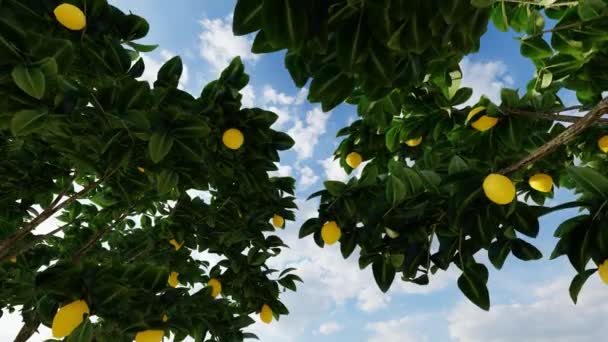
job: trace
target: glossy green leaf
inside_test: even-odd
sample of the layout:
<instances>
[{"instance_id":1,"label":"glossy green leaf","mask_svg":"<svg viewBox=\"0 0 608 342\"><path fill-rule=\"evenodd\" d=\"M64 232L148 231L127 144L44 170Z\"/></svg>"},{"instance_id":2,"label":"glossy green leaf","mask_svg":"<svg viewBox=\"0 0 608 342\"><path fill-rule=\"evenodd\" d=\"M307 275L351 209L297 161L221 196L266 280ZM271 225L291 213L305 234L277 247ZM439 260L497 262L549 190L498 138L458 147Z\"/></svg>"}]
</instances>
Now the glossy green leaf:
<instances>
[{"instance_id":1,"label":"glossy green leaf","mask_svg":"<svg viewBox=\"0 0 608 342\"><path fill-rule=\"evenodd\" d=\"M18 65L11 71L11 76L15 84L24 92L33 97L37 99L42 99L45 93L46 87L46 80L44 74L40 68L32 67L27 67L22 65Z\"/></svg>"}]
</instances>

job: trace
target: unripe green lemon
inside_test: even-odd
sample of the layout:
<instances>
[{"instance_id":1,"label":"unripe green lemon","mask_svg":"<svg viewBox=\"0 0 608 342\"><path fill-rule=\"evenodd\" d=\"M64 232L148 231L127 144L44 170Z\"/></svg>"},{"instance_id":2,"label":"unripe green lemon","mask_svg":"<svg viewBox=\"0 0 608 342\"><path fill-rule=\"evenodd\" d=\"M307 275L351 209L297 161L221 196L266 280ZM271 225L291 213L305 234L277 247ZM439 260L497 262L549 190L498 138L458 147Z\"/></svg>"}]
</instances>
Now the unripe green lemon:
<instances>
[{"instance_id":1,"label":"unripe green lemon","mask_svg":"<svg viewBox=\"0 0 608 342\"><path fill-rule=\"evenodd\" d=\"M508 178L500 174L489 174L485 179L483 183L483 188L484 192L488 199L497 204L503 205L511 203L514 200L516 193L515 187L512 181Z\"/></svg>"},{"instance_id":2,"label":"unripe green lemon","mask_svg":"<svg viewBox=\"0 0 608 342\"><path fill-rule=\"evenodd\" d=\"M546 193L551 192L553 184L553 180L551 176L547 174L542 173L538 173L530 177L529 181L528 181L530 186L534 189L541 192L545 192Z\"/></svg>"},{"instance_id":3,"label":"unripe green lemon","mask_svg":"<svg viewBox=\"0 0 608 342\"><path fill-rule=\"evenodd\" d=\"M264 304L261 309L260 316L260 318L264 323L269 324L272 322L273 317L273 313L271 308L266 304Z\"/></svg>"},{"instance_id":4,"label":"unripe green lemon","mask_svg":"<svg viewBox=\"0 0 608 342\"><path fill-rule=\"evenodd\" d=\"M82 30L86 25L86 18L84 13L77 7L71 4L64 3L54 8L54 14L58 22L68 29L76 31Z\"/></svg>"},{"instance_id":5,"label":"unripe green lemon","mask_svg":"<svg viewBox=\"0 0 608 342\"><path fill-rule=\"evenodd\" d=\"M224 145L228 148L233 150L237 150L243 145L244 141L244 137L243 133L239 130L235 128L231 128L227 130L223 133L223 135L222 140Z\"/></svg>"},{"instance_id":6,"label":"unripe green lemon","mask_svg":"<svg viewBox=\"0 0 608 342\"><path fill-rule=\"evenodd\" d=\"M77 300L59 308L53 319L52 326L52 331L53 337L62 338L70 335L75 328L83 321L84 315L90 313L87 303L83 300Z\"/></svg>"},{"instance_id":7,"label":"unripe green lemon","mask_svg":"<svg viewBox=\"0 0 608 342\"><path fill-rule=\"evenodd\" d=\"M174 288L178 286L179 285L178 276L179 278L179 273L177 272L171 272L168 279L168 283L170 286Z\"/></svg>"},{"instance_id":8,"label":"unripe green lemon","mask_svg":"<svg viewBox=\"0 0 608 342\"><path fill-rule=\"evenodd\" d=\"M498 118L485 115L484 114L470 125L479 131L483 132L488 130L494 127L498 123ZM482 111L484 111L487 109L484 107L477 107L469 112L466 120L467 122L477 114Z\"/></svg>"},{"instance_id":9,"label":"unripe green lemon","mask_svg":"<svg viewBox=\"0 0 608 342\"><path fill-rule=\"evenodd\" d=\"M283 217L277 214L275 214L272 219L273 226L277 228L283 228L285 222Z\"/></svg>"},{"instance_id":10,"label":"unripe green lemon","mask_svg":"<svg viewBox=\"0 0 608 342\"><path fill-rule=\"evenodd\" d=\"M146 331L141 331L137 333L135 338L135 342L161 342L164 336L164 331L162 330L144 330Z\"/></svg>"},{"instance_id":11,"label":"unripe green lemon","mask_svg":"<svg viewBox=\"0 0 608 342\"><path fill-rule=\"evenodd\" d=\"M407 146L411 147L415 147L421 144L422 140L422 137L418 137L418 138L406 140L405 143Z\"/></svg>"},{"instance_id":12,"label":"unripe green lemon","mask_svg":"<svg viewBox=\"0 0 608 342\"><path fill-rule=\"evenodd\" d=\"M598 146L604 153L608 153L608 135L605 135L598 140Z\"/></svg>"},{"instance_id":13,"label":"unripe green lemon","mask_svg":"<svg viewBox=\"0 0 608 342\"><path fill-rule=\"evenodd\" d=\"M349 165L352 169L356 169L361 163L362 161L362 157L359 153L355 152L352 152L347 155L346 160L347 165Z\"/></svg>"},{"instance_id":14,"label":"unripe green lemon","mask_svg":"<svg viewBox=\"0 0 608 342\"><path fill-rule=\"evenodd\" d=\"M325 223L322 228L321 233L322 238L325 244L330 245L334 244L336 242L340 239L341 235L341 230L340 228L335 221L332 221Z\"/></svg>"},{"instance_id":15,"label":"unripe green lemon","mask_svg":"<svg viewBox=\"0 0 608 342\"><path fill-rule=\"evenodd\" d=\"M213 298L215 298L221 293L222 287L221 283L218 279L214 278L213 278L209 280L208 285L209 286L212 288L212 292L211 294Z\"/></svg>"},{"instance_id":16,"label":"unripe green lemon","mask_svg":"<svg viewBox=\"0 0 608 342\"><path fill-rule=\"evenodd\" d=\"M600 266L599 264L598 272L601 279L604 283L608 285L608 259L606 259Z\"/></svg>"}]
</instances>

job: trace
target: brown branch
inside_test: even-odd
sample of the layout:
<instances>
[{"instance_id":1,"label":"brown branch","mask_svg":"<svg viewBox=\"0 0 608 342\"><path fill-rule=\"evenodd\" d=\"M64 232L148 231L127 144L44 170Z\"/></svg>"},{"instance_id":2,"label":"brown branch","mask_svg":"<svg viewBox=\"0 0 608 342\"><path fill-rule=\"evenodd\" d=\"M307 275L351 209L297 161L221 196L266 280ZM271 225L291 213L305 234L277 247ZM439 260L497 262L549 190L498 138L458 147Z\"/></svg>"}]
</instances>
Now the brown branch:
<instances>
[{"instance_id":1,"label":"brown branch","mask_svg":"<svg viewBox=\"0 0 608 342\"><path fill-rule=\"evenodd\" d=\"M59 193L55 199L51 204L50 207L52 208L57 205L60 201L66 194L72 186L74 181L76 177L76 173L74 173L74 175L69 178L66 185L63 190Z\"/></svg>"},{"instance_id":2,"label":"brown branch","mask_svg":"<svg viewBox=\"0 0 608 342\"><path fill-rule=\"evenodd\" d=\"M35 319L25 321L24 325L22 327L18 333L14 340L14 342L24 342L28 341L31 337L37 330L40 324L40 322L38 319L34 318Z\"/></svg>"},{"instance_id":3,"label":"brown branch","mask_svg":"<svg viewBox=\"0 0 608 342\"><path fill-rule=\"evenodd\" d=\"M534 163L554 151L561 146L570 142L578 135L591 126L604 114L608 113L608 98L602 100L589 112L553 139L540 147L523 159L498 172L502 174L508 174Z\"/></svg>"},{"instance_id":4,"label":"brown branch","mask_svg":"<svg viewBox=\"0 0 608 342\"><path fill-rule=\"evenodd\" d=\"M575 123L582 119L583 117L578 116L558 114L560 112L538 112L522 110L514 109L508 109L504 114L508 115L512 115L521 116L540 119L554 121L567 122L571 123ZM599 126L608 126L608 118L599 118L592 124Z\"/></svg>"},{"instance_id":5,"label":"brown branch","mask_svg":"<svg viewBox=\"0 0 608 342\"><path fill-rule=\"evenodd\" d=\"M80 250L76 252L72 258L75 262L83 255L91 249L105 234L115 227L125 219L129 213L129 209L123 214L112 224L107 225L106 227L98 231Z\"/></svg>"}]
</instances>

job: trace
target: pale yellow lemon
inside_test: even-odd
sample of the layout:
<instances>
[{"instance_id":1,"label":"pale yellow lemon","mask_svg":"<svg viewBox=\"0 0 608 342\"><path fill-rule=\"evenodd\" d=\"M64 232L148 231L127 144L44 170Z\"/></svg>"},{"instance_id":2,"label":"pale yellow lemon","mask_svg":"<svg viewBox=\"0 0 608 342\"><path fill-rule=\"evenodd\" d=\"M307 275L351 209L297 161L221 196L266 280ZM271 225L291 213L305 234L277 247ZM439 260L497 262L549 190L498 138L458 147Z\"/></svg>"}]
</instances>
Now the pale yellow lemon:
<instances>
[{"instance_id":1,"label":"pale yellow lemon","mask_svg":"<svg viewBox=\"0 0 608 342\"><path fill-rule=\"evenodd\" d=\"M422 140L422 137L418 137L418 138L406 140L405 143L407 146L411 147L415 147L421 144Z\"/></svg>"},{"instance_id":2,"label":"pale yellow lemon","mask_svg":"<svg viewBox=\"0 0 608 342\"><path fill-rule=\"evenodd\" d=\"M485 115L483 115L472 123L471 126L481 132L486 131L494 127L498 123L498 118ZM467 122L477 114L482 111L486 109L485 107L476 107L469 113L466 120Z\"/></svg>"},{"instance_id":3,"label":"pale yellow lemon","mask_svg":"<svg viewBox=\"0 0 608 342\"><path fill-rule=\"evenodd\" d=\"M484 192L488 199L497 204L503 205L511 203L514 199L516 194L516 190L514 185L512 181L508 178L500 174L489 174L484 180L483 184L483 188Z\"/></svg>"},{"instance_id":4,"label":"pale yellow lemon","mask_svg":"<svg viewBox=\"0 0 608 342\"><path fill-rule=\"evenodd\" d=\"M175 239L171 239L169 242L175 249L177 252L184 244L184 242L178 243Z\"/></svg>"},{"instance_id":5,"label":"pale yellow lemon","mask_svg":"<svg viewBox=\"0 0 608 342\"><path fill-rule=\"evenodd\" d=\"M52 331L53 337L60 338L70 335L75 328L83 321L84 315L90 313L88 305L84 300L77 300L59 308L53 319L52 326Z\"/></svg>"},{"instance_id":6,"label":"pale yellow lemon","mask_svg":"<svg viewBox=\"0 0 608 342\"><path fill-rule=\"evenodd\" d=\"M261 309L260 316L261 321L267 324L271 323L271 322L273 318L273 313L271 308L266 304L264 304Z\"/></svg>"},{"instance_id":7,"label":"pale yellow lemon","mask_svg":"<svg viewBox=\"0 0 608 342\"><path fill-rule=\"evenodd\" d=\"M179 285L178 276L179 278L179 273L177 272L171 272L168 279L168 283L170 286L174 288L178 286Z\"/></svg>"},{"instance_id":8,"label":"pale yellow lemon","mask_svg":"<svg viewBox=\"0 0 608 342\"><path fill-rule=\"evenodd\" d=\"M349 165L352 169L356 169L361 163L362 161L362 157L359 153L355 152L352 152L347 155L346 160L347 165Z\"/></svg>"},{"instance_id":9,"label":"pale yellow lemon","mask_svg":"<svg viewBox=\"0 0 608 342\"><path fill-rule=\"evenodd\" d=\"M168 315L164 314L163 314L162 318L162 322L167 322L169 318Z\"/></svg>"},{"instance_id":10,"label":"pale yellow lemon","mask_svg":"<svg viewBox=\"0 0 608 342\"><path fill-rule=\"evenodd\" d=\"M141 331L137 333L135 338L135 342L161 342L164 336L164 331L162 330L144 330L146 331Z\"/></svg>"},{"instance_id":11,"label":"pale yellow lemon","mask_svg":"<svg viewBox=\"0 0 608 342\"><path fill-rule=\"evenodd\" d=\"M321 230L321 236L325 244L329 245L333 245L336 242L341 238L341 230L340 228L335 221L331 221L324 224Z\"/></svg>"},{"instance_id":12,"label":"pale yellow lemon","mask_svg":"<svg viewBox=\"0 0 608 342\"><path fill-rule=\"evenodd\" d=\"M546 193L551 192L553 184L553 180L551 176L547 174L542 173L538 173L530 177L528 182L531 187L536 190L540 192L544 192Z\"/></svg>"},{"instance_id":13,"label":"pale yellow lemon","mask_svg":"<svg viewBox=\"0 0 608 342\"><path fill-rule=\"evenodd\" d=\"M606 259L600 266L599 264L598 273L601 279L604 283L608 285L608 259Z\"/></svg>"},{"instance_id":14,"label":"pale yellow lemon","mask_svg":"<svg viewBox=\"0 0 608 342\"><path fill-rule=\"evenodd\" d=\"M604 153L608 153L608 135L605 135L598 140L598 146Z\"/></svg>"},{"instance_id":15,"label":"pale yellow lemon","mask_svg":"<svg viewBox=\"0 0 608 342\"><path fill-rule=\"evenodd\" d=\"M274 227L279 228L283 228L284 226L284 218L281 216L277 214L275 214L272 219L272 223Z\"/></svg>"},{"instance_id":16,"label":"pale yellow lemon","mask_svg":"<svg viewBox=\"0 0 608 342\"><path fill-rule=\"evenodd\" d=\"M211 295L214 299L215 298L220 294L222 290L222 286L220 281L218 279L214 278L213 278L209 280L208 285L209 286L212 288L212 291Z\"/></svg>"},{"instance_id":17,"label":"pale yellow lemon","mask_svg":"<svg viewBox=\"0 0 608 342\"><path fill-rule=\"evenodd\" d=\"M58 22L68 29L76 31L82 30L86 25L86 17L82 10L75 6L67 3L63 3L55 8L53 12Z\"/></svg>"},{"instance_id":18,"label":"pale yellow lemon","mask_svg":"<svg viewBox=\"0 0 608 342\"><path fill-rule=\"evenodd\" d=\"M224 145L228 148L233 150L237 150L243 145L244 141L244 137L243 133L239 130L235 128L231 128L227 130L223 133L223 135L222 140Z\"/></svg>"},{"instance_id":19,"label":"pale yellow lemon","mask_svg":"<svg viewBox=\"0 0 608 342\"><path fill-rule=\"evenodd\" d=\"M145 169L143 167L139 166L138 165L137 169L139 172L144 173L145 173Z\"/></svg>"}]
</instances>

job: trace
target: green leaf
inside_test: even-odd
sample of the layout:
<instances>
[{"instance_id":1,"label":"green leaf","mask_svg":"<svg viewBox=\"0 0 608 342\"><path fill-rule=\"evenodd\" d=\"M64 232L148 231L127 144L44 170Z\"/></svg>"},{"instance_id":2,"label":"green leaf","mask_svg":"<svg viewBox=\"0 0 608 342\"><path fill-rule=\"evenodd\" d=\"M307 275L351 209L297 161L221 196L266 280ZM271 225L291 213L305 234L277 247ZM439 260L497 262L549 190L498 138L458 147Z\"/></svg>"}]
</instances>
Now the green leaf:
<instances>
[{"instance_id":1,"label":"green leaf","mask_svg":"<svg viewBox=\"0 0 608 342\"><path fill-rule=\"evenodd\" d=\"M373 262L372 266L373 274L377 284L381 291L386 293L390 288L395 277L395 269L391 263L383 258L378 258Z\"/></svg>"},{"instance_id":2,"label":"green leaf","mask_svg":"<svg viewBox=\"0 0 608 342\"><path fill-rule=\"evenodd\" d=\"M493 22L497 29L503 32L508 32L509 20L507 13L506 5L503 1L499 5L492 8L491 15L492 22Z\"/></svg>"},{"instance_id":3,"label":"green leaf","mask_svg":"<svg viewBox=\"0 0 608 342\"><path fill-rule=\"evenodd\" d=\"M41 128L44 121L43 118L47 113L46 109L43 109L39 109L29 110L23 110L15 113L11 121L11 129L12 133L16 136L23 136L28 135L34 133Z\"/></svg>"},{"instance_id":4,"label":"green leaf","mask_svg":"<svg viewBox=\"0 0 608 342\"><path fill-rule=\"evenodd\" d=\"M608 199L608 180L605 176L591 168L583 167L572 166L566 169L569 176L575 181L579 188L585 192L589 193L602 198Z\"/></svg>"},{"instance_id":5,"label":"green leaf","mask_svg":"<svg viewBox=\"0 0 608 342\"><path fill-rule=\"evenodd\" d=\"M335 68L328 67L315 74L315 77L311 83L308 98L311 102L321 102L323 111L327 112L343 102L352 92L355 84L353 79Z\"/></svg>"},{"instance_id":6,"label":"green leaf","mask_svg":"<svg viewBox=\"0 0 608 342\"><path fill-rule=\"evenodd\" d=\"M263 22L262 20L263 29L272 45L276 47L284 47L297 48L305 41L305 37L309 29L308 21L309 17L306 10L307 4L298 0L264 0L262 10Z\"/></svg>"},{"instance_id":7,"label":"green leaf","mask_svg":"<svg viewBox=\"0 0 608 342\"><path fill-rule=\"evenodd\" d=\"M582 273L577 274L573 279L570 285L569 290L570 296L572 300L576 305L578 296L582 288L589 277L594 274L597 270L596 268L592 269L586 270Z\"/></svg>"},{"instance_id":8,"label":"green leaf","mask_svg":"<svg viewBox=\"0 0 608 342\"><path fill-rule=\"evenodd\" d=\"M125 43L137 51L147 53L147 52L151 52L158 48L158 45L150 45L140 44L132 42Z\"/></svg>"},{"instance_id":9,"label":"green leaf","mask_svg":"<svg viewBox=\"0 0 608 342\"><path fill-rule=\"evenodd\" d=\"M470 99L473 93L473 92L472 88L465 87L458 89L458 90L454 95L450 101L452 106L456 106L464 103Z\"/></svg>"},{"instance_id":10,"label":"green leaf","mask_svg":"<svg viewBox=\"0 0 608 342\"><path fill-rule=\"evenodd\" d=\"M352 70L355 65L363 61L366 56L366 49L368 38L366 34L367 28L364 24L363 20L364 16L362 10L353 20L347 21L336 31L336 57L342 68L346 70Z\"/></svg>"},{"instance_id":11,"label":"green leaf","mask_svg":"<svg viewBox=\"0 0 608 342\"><path fill-rule=\"evenodd\" d=\"M516 239L511 242L512 243L511 248L514 256L524 261L535 260L542 258L542 253L535 247L529 243L521 239Z\"/></svg>"},{"instance_id":12,"label":"green leaf","mask_svg":"<svg viewBox=\"0 0 608 342\"><path fill-rule=\"evenodd\" d=\"M454 155L450 161L449 165L448 166L448 173L450 176L456 174L468 171L469 167L467 163L460 157L456 155Z\"/></svg>"},{"instance_id":13,"label":"green leaf","mask_svg":"<svg viewBox=\"0 0 608 342\"><path fill-rule=\"evenodd\" d=\"M560 224L554 233L554 237L562 237L567 235L572 232L583 224L584 224L590 219L590 215L582 215L570 218Z\"/></svg>"},{"instance_id":14,"label":"green leaf","mask_svg":"<svg viewBox=\"0 0 608 342\"><path fill-rule=\"evenodd\" d=\"M502 105L507 107L508 108L512 108L517 106L519 102L519 98L518 91L513 89L506 88L502 88L501 91L501 97Z\"/></svg>"},{"instance_id":15,"label":"green leaf","mask_svg":"<svg viewBox=\"0 0 608 342\"><path fill-rule=\"evenodd\" d=\"M161 133L157 132L152 135L150 139L148 144L150 157L154 163L160 162L170 151L174 143L174 139L166 133Z\"/></svg>"},{"instance_id":16,"label":"green leaf","mask_svg":"<svg viewBox=\"0 0 608 342\"><path fill-rule=\"evenodd\" d=\"M356 231L351 233L346 234L345 232L344 236L341 238L340 249L341 253L344 259L347 259L352 253L357 245L357 235Z\"/></svg>"},{"instance_id":17,"label":"green leaf","mask_svg":"<svg viewBox=\"0 0 608 342\"><path fill-rule=\"evenodd\" d=\"M232 29L234 34L238 36L251 33L260 29L262 25L262 9L263 1L255 0L238 0L234 12Z\"/></svg>"},{"instance_id":18,"label":"green leaf","mask_svg":"<svg viewBox=\"0 0 608 342\"><path fill-rule=\"evenodd\" d=\"M400 141L399 142L400 133L401 129L399 125L395 125L388 130L385 135L385 142L387 149L391 152L392 152L396 151L399 145Z\"/></svg>"},{"instance_id":19,"label":"green leaf","mask_svg":"<svg viewBox=\"0 0 608 342\"><path fill-rule=\"evenodd\" d=\"M511 250L511 244L510 240L499 240L501 241L496 241L491 244L488 250L488 256L490 261L494 266L495 268L500 270L504 264Z\"/></svg>"},{"instance_id":20,"label":"green leaf","mask_svg":"<svg viewBox=\"0 0 608 342\"><path fill-rule=\"evenodd\" d=\"M73 330L71 334L67 337L66 342L89 342L93 341L93 326L88 318L87 318L77 327Z\"/></svg>"},{"instance_id":21,"label":"green leaf","mask_svg":"<svg viewBox=\"0 0 608 342\"><path fill-rule=\"evenodd\" d=\"M183 67L182 61L179 56L175 56L169 60L160 68L158 72L157 79L154 83L154 87L160 87L177 88L182 73Z\"/></svg>"},{"instance_id":22,"label":"green leaf","mask_svg":"<svg viewBox=\"0 0 608 342\"><path fill-rule=\"evenodd\" d=\"M342 182L338 181L325 181L324 184L325 187L332 196L337 197L341 196L346 189L346 185Z\"/></svg>"},{"instance_id":23,"label":"green leaf","mask_svg":"<svg viewBox=\"0 0 608 342\"><path fill-rule=\"evenodd\" d=\"M471 5L477 8L486 8L492 6L496 0L470 0Z\"/></svg>"},{"instance_id":24,"label":"green leaf","mask_svg":"<svg viewBox=\"0 0 608 342\"><path fill-rule=\"evenodd\" d=\"M22 65L17 65L12 71L11 75L13 80L18 87L30 96L40 100L45 95L46 82L44 74L40 68L34 67L28 68Z\"/></svg>"},{"instance_id":25,"label":"green leaf","mask_svg":"<svg viewBox=\"0 0 608 342\"><path fill-rule=\"evenodd\" d=\"M607 9L606 9L608 5L605 1L601 0L580 0L577 5L579 17L584 21L588 21L596 19L606 15Z\"/></svg>"},{"instance_id":26,"label":"green leaf","mask_svg":"<svg viewBox=\"0 0 608 342\"><path fill-rule=\"evenodd\" d=\"M177 173L173 171L167 170L162 170L157 176L157 189L160 194L166 194L168 193L177 186L179 181L179 177Z\"/></svg>"},{"instance_id":27,"label":"green leaf","mask_svg":"<svg viewBox=\"0 0 608 342\"><path fill-rule=\"evenodd\" d=\"M476 272L468 271L462 274L458 279L457 283L459 288L466 297L472 302L482 309L488 311L490 307L490 302L489 293L486 285L487 281L487 276L485 280L484 280L482 275ZM476 264L480 265L485 268L482 264Z\"/></svg>"},{"instance_id":28,"label":"green leaf","mask_svg":"<svg viewBox=\"0 0 608 342\"><path fill-rule=\"evenodd\" d=\"M386 184L386 196L387 200L391 203L393 208L398 206L405 198L407 194L406 192L406 188L403 182L397 177L393 175L390 175Z\"/></svg>"},{"instance_id":29,"label":"green leaf","mask_svg":"<svg viewBox=\"0 0 608 342\"><path fill-rule=\"evenodd\" d=\"M549 44L541 37L535 37L531 38L523 39L522 38L520 51L523 56L536 60L548 58L552 56L553 52Z\"/></svg>"},{"instance_id":30,"label":"green leaf","mask_svg":"<svg viewBox=\"0 0 608 342\"><path fill-rule=\"evenodd\" d=\"M300 239L303 238L320 230L322 226L321 220L318 218L310 218L302 225L299 231L299 235L298 235Z\"/></svg>"}]
</instances>

